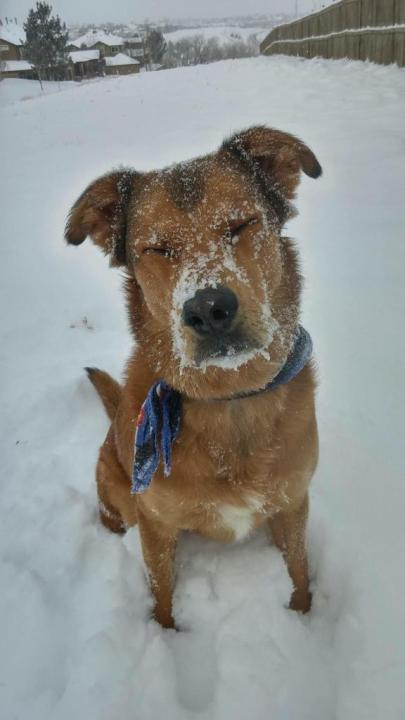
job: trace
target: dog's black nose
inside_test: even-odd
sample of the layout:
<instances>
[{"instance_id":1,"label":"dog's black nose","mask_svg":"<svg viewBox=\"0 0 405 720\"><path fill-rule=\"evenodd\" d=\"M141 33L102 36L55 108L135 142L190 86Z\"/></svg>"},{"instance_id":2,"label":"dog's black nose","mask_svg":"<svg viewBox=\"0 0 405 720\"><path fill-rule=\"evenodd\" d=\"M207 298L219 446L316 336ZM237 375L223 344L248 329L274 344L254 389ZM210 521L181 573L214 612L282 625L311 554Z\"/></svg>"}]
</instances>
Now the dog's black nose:
<instances>
[{"instance_id":1,"label":"dog's black nose","mask_svg":"<svg viewBox=\"0 0 405 720\"><path fill-rule=\"evenodd\" d=\"M184 324L192 328L200 335L213 335L222 333L230 328L238 310L238 301L235 294L232 290L225 288L220 287L198 290L193 298L185 302L183 309L183 316Z\"/></svg>"}]
</instances>

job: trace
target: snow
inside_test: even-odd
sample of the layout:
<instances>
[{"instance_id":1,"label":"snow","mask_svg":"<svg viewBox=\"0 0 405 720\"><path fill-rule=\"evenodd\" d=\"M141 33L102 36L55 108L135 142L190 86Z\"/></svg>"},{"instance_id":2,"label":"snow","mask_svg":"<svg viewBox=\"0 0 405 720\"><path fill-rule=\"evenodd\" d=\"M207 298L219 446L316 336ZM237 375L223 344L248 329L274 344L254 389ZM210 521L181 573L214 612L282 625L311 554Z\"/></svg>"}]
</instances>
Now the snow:
<instances>
[{"instance_id":1,"label":"snow","mask_svg":"<svg viewBox=\"0 0 405 720\"><path fill-rule=\"evenodd\" d=\"M256 35L259 41L263 39L268 33L268 29L264 29L260 27L219 26L211 25L206 27L188 28L184 28L164 34L165 40L168 41L177 42L186 38L190 38L196 35L202 35L206 41L212 38L216 38L221 45L225 45L231 42L243 40L244 42L252 35Z\"/></svg>"},{"instance_id":2,"label":"snow","mask_svg":"<svg viewBox=\"0 0 405 720\"><path fill-rule=\"evenodd\" d=\"M18 720L122 719L215 720L397 720L405 716L405 585L403 556L405 541L404 377L404 160L405 73L397 68L342 61L310 60L272 56L67 85L65 90L18 102L20 93L36 95L39 83L7 79L0 84L2 234L0 279L2 387L0 534L1 559L0 630L2 653L0 697L3 718ZM322 179L304 178L298 197L299 216L289 222L288 230L300 247L305 278L302 323L312 333L319 370L318 412L321 446L320 465L312 484L308 543L314 598L312 613L304 618L285 609L291 588L282 558L262 532L227 547L193 536L185 537L179 547L175 615L184 632L164 631L148 618L152 601L145 581L138 531L133 527L123 539L109 533L98 524L94 472L98 448L109 426L102 407L82 368L94 364L119 377L131 345L120 288L120 275L89 241L78 248L63 245L64 218L71 204L94 177L121 164L147 170L211 151L231 132L261 122L298 134L314 149L325 170ZM111 107L118 132L112 132Z\"/></svg>"},{"instance_id":3,"label":"snow","mask_svg":"<svg viewBox=\"0 0 405 720\"><path fill-rule=\"evenodd\" d=\"M69 58L73 63L84 62L91 60L98 60L100 56L100 51L97 49L93 50L85 50L73 51L69 53Z\"/></svg>"},{"instance_id":4,"label":"snow","mask_svg":"<svg viewBox=\"0 0 405 720\"><path fill-rule=\"evenodd\" d=\"M59 82L61 83L43 81L43 91L38 81L22 79L12 79L4 78L0 85L0 105L3 107L10 104L28 100L38 97L46 101L48 94L63 92L69 90L77 84L73 82Z\"/></svg>"},{"instance_id":5,"label":"snow","mask_svg":"<svg viewBox=\"0 0 405 720\"><path fill-rule=\"evenodd\" d=\"M98 42L103 43L108 46L122 46L124 42L123 38L104 31L100 29L93 29L73 40L69 41L69 44L74 45L80 48L83 46L91 47Z\"/></svg>"},{"instance_id":6,"label":"snow","mask_svg":"<svg viewBox=\"0 0 405 720\"><path fill-rule=\"evenodd\" d=\"M105 62L107 66L137 65L140 62L136 60L123 53L119 53L112 57L106 57Z\"/></svg>"},{"instance_id":7,"label":"snow","mask_svg":"<svg viewBox=\"0 0 405 720\"><path fill-rule=\"evenodd\" d=\"M6 23L4 21L0 28L0 41L2 40L10 43L17 46L20 46L24 44L26 40L26 34L24 28L13 22Z\"/></svg>"}]
</instances>

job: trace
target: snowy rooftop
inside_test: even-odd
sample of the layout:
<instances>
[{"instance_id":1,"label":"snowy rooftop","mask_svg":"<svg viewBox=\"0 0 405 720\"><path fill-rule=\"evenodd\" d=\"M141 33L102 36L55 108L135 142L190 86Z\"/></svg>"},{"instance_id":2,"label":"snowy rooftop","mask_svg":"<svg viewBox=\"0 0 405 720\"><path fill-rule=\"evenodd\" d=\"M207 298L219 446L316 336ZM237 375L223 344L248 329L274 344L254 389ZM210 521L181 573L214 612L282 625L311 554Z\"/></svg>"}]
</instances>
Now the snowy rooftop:
<instances>
[{"instance_id":1,"label":"snowy rooftop","mask_svg":"<svg viewBox=\"0 0 405 720\"><path fill-rule=\"evenodd\" d=\"M107 66L112 66L133 65L137 65L140 63L134 59L123 53L120 53L115 56L111 57L106 57L105 60Z\"/></svg>"},{"instance_id":2,"label":"snowy rooftop","mask_svg":"<svg viewBox=\"0 0 405 720\"><path fill-rule=\"evenodd\" d=\"M14 72L18 71L31 70L34 66L28 62L24 60L10 60L4 62L3 69L2 67L3 72Z\"/></svg>"},{"instance_id":3,"label":"snowy rooftop","mask_svg":"<svg viewBox=\"0 0 405 720\"><path fill-rule=\"evenodd\" d=\"M69 42L79 48L84 45L87 47L91 47L98 42L104 43L105 45L112 46L116 46L123 45L123 38L100 30L90 30L85 34Z\"/></svg>"},{"instance_id":4,"label":"snowy rooftop","mask_svg":"<svg viewBox=\"0 0 405 720\"><path fill-rule=\"evenodd\" d=\"M26 39L26 35L24 29L20 26L13 22L7 24L3 23L0 27L0 39L8 42L17 46L24 44Z\"/></svg>"},{"instance_id":5,"label":"snowy rooftop","mask_svg":"<svg viewBox=\"0 0 405 720\"><path fill-rule=\"evenodd\" d=\"M100 56L100 52L97 48L92 50L83 50L73 51L69 53L69 58L73 63L84 62L92 60L98 60Z\"/></svg>"}]
</instances>

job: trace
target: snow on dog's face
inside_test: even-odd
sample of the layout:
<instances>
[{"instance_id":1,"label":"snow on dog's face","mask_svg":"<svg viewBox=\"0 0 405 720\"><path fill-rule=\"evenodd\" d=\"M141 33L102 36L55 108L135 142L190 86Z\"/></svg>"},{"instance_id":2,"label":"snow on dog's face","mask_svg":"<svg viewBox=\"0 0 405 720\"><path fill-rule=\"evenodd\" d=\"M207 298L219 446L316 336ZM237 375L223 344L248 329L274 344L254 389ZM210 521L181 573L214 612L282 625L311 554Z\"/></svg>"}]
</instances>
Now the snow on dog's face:
<instances>
[{"instance_id":1,"label":"snow on dog's face","mask_svg":"<svg viewBox=\"0 0 405 720\"><path fill-rule=\"evenodd\" d=\"M85 191L71 211L66 233L69 243L80 244L88 234L111 256L113 264L126 265L131 275L128 282L130 313L142 352L158 375L191 397L223 397L263 386L276 374L289 352L297 322L300 284L295 253L290 241L280 238L281 227L291 213L291 202L302 170L312 177L319 177L321 169L314 155L303 143L287 134L265 128L253 128L232 138L214 154L179 164L165 170L142 174L131 171L119 171L98 180Z\"/></svg>"}]
</instances>

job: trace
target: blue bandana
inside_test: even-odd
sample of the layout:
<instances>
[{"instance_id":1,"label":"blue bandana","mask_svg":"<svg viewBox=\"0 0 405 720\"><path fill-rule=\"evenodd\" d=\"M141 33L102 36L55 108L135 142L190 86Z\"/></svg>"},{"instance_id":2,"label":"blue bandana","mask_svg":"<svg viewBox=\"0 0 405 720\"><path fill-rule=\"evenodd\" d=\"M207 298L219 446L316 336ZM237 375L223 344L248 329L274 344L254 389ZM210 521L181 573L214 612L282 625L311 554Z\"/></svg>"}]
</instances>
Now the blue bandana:
<instances>
[{"instance_id":1,"label":"blue bandana","mask_svg":"<svg viewBox=\"0 0 405 720\"><path fill-rule=\"evenodd\" d=\"M167 477L171 472L171 450L180 428L181 414L181 394L177 391L170 388L164 381L160 380L153 384L149 391L138 416L135 437L134 461L132 475L132 493L142 493L148 488L159 463L161 450L162 454L164 473Z\"/></svg>"},{"instance_id":2,"label":"blue bandana","mask_svg":"<svg viewBox=\"0 0 405 720\"><path fill-rule=\"evenodd\" d=\"M172 447L180 430L182 397L180 392L173 389L161 379L152 385L142 406L137 420L132 478L132 493L143 493L149 487L162 455L164 473L167 477L171 472L171 461ZM281 370L273 380L261 389L233 396L224 400L240 399L252 396L287 383L297 376L308 362L312 354L312 341L310 335L302 326L298 326L296 338L293 349Z\"/></svg>"},{"instance_id":3,"label":"blue bandana","mask_svg":"<svg viewBox=\"0 0 405 720\"><path fill-rule=\"evenodd\" d=\"M296 377L310 360L313 350L313 345L311 337L307 331L300 325L298 325L297 332L293 348L285 363L277 375L263 388L257 391L243 393L233 397L235 398L239 397L241 398L250 396L268 390L274 389L280 385L286 384Z\"/></svg>"}]
</instances>

